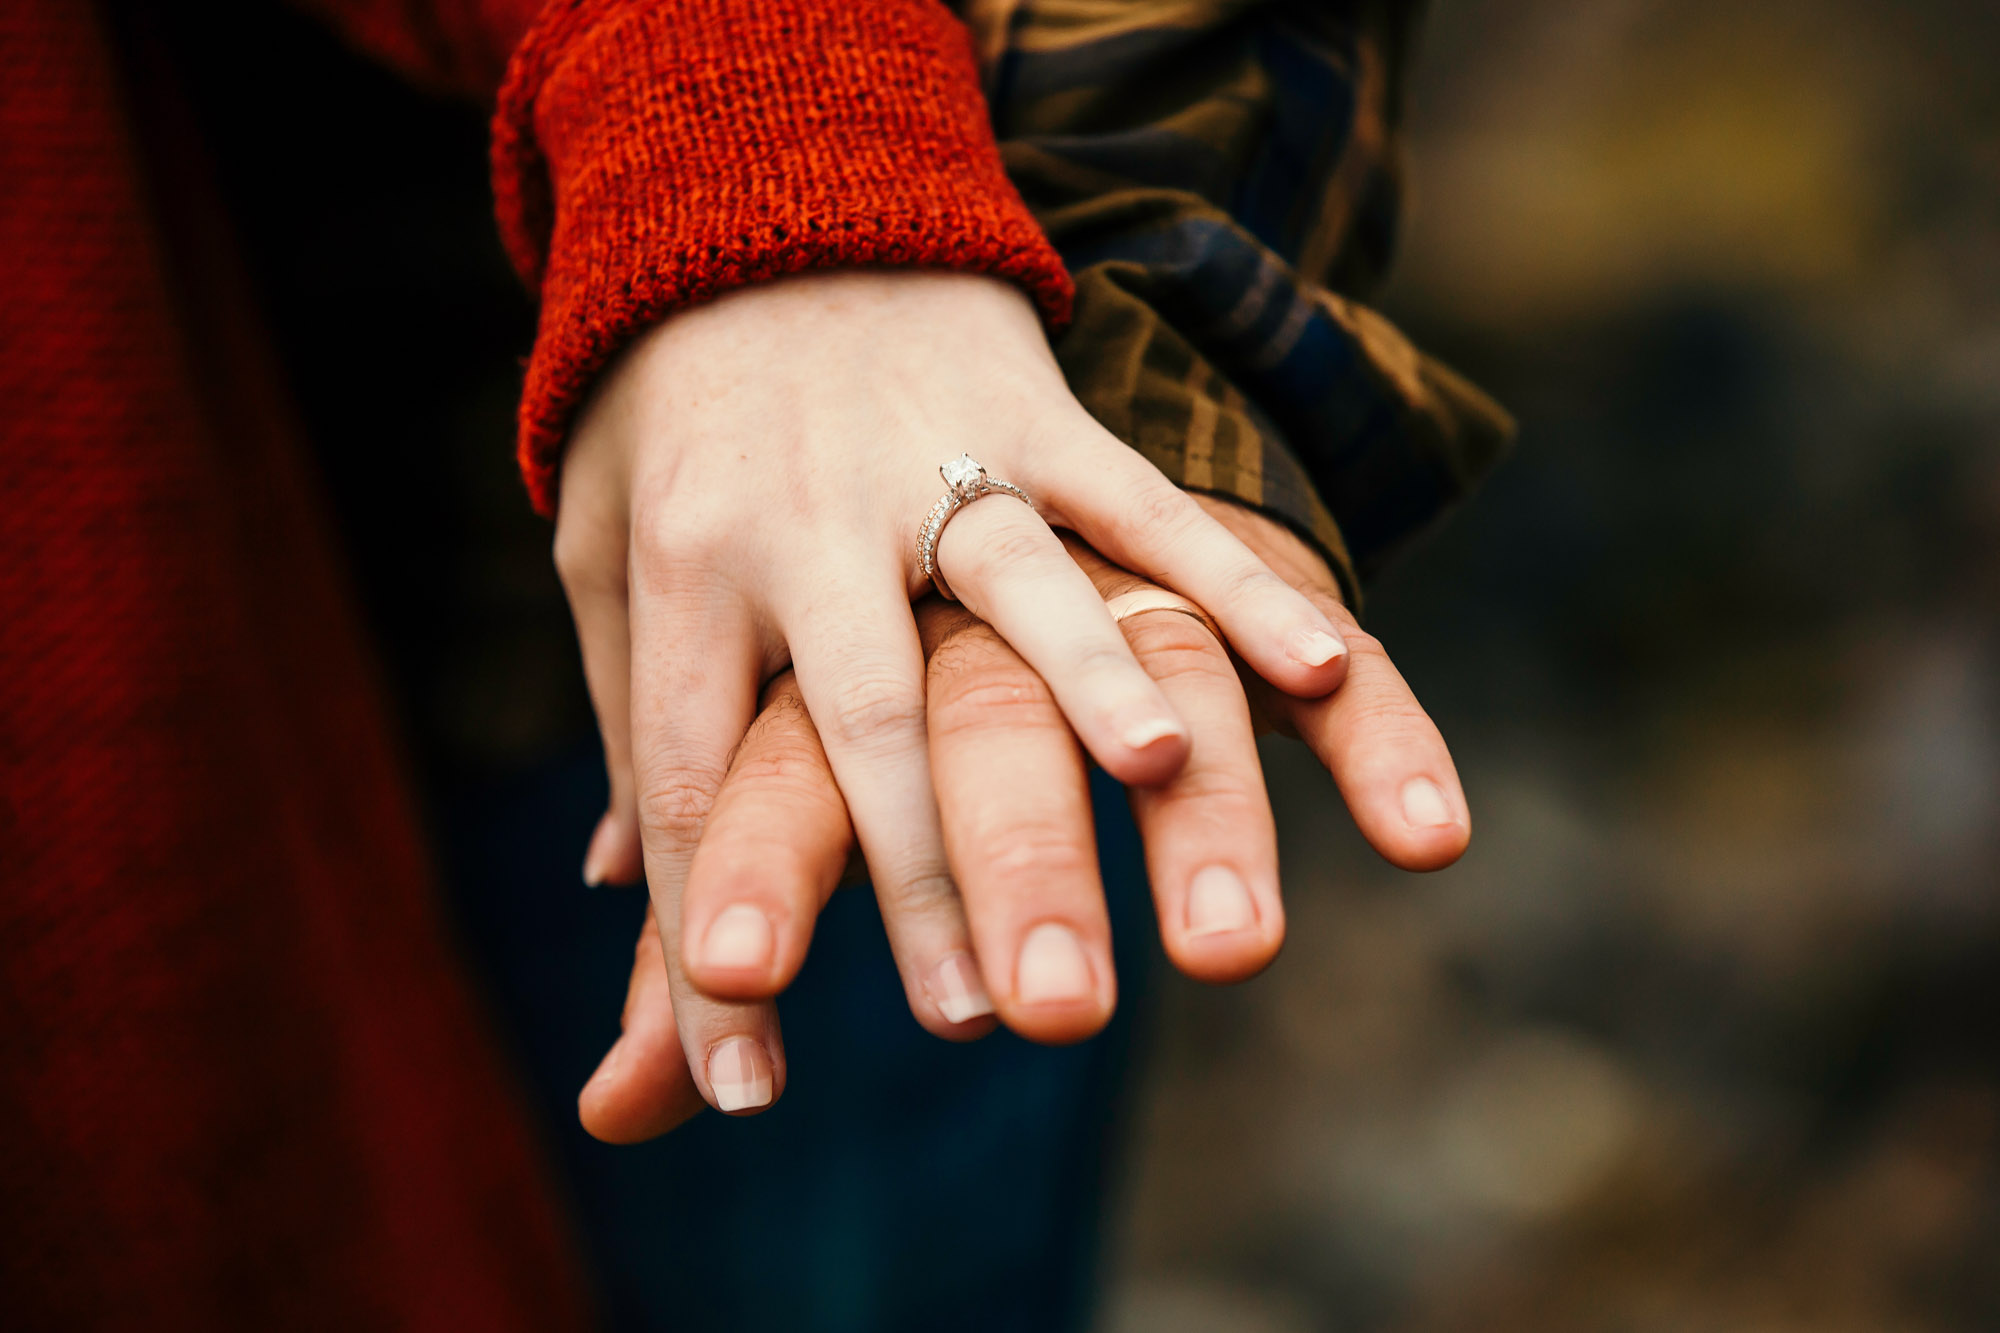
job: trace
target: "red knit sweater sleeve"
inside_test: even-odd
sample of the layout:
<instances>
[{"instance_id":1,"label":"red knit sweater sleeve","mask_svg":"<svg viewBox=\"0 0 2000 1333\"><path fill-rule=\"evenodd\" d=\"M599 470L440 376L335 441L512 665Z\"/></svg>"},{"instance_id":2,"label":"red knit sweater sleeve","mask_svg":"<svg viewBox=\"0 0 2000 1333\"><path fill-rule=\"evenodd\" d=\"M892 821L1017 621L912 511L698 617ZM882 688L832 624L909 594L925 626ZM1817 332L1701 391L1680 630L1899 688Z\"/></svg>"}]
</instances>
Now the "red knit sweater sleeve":
<instances>
[{"instance_id":1,"label":"red knit sweater sleeve","mask_svg":"<svg viewBox=\"0 0 2000 1333\"><path fill-rule=\"evenodd\" d=\"M677 309L759 280L821 267L922 266L991 273L1021 283L1053 326L1067 319L1072 287L1060 260L1001 167L968 30L937 0L409 0L296 0L326 16L352 40L430 86L474 93L500 78L491 163L500 227L516 269L541 298L540 323L520 411L518 449L536 508L552 512L562 442L574 408L607 361L637 333Z\"/></svg>"},{"instance_id":2,"label":"red knit sweater sleeve","mask_svg":"<svg viewBox=\"0 0 2000 1333\"><path fill-rule=\"evenodd\" d=\"M996 274L1023 284L1052 324L1066 319L1071 288L1061 262L1003 171L979 83L970 34L938 0L695 0L650 3L583 0L544 8L513 56L499 97L493 153L494 182L502 230L517 268L541 296L541 318L520 414L520 460L538 508L552 509L560 447L570 416L595 375L632 335L672 311L760 279L817 268L864 265L927 266Z\"/></svg>"}]
</instances>

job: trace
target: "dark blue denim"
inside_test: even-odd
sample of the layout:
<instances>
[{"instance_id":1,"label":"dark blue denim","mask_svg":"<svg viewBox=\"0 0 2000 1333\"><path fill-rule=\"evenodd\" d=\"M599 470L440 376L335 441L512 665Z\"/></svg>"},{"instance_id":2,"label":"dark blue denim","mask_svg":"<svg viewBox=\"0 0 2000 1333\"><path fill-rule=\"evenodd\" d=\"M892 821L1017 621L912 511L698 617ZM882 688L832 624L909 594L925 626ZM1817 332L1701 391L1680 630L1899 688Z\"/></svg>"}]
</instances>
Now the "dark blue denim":
<instances>
[{"instance_id":1,"label":"dark blue denim","mask_svg":"<svg viewBox=\"0 0 2000 1333\"><path fill-rule=\"evenodd\" d=\"M708 1114L662 1140L638 1147L606 1147L578 1129L573 1098L613 1039L644 901L638 891L583 890L575 864L605 797L599 757L590 750L509 783L447 791L441 815L446 870L462 936L536 1110L598 1283L607 1328L746 1331L1057 1330L1083 1327L1090 1315L1100 1216L1125 1079L1158 952L1138 839L1119 788L1094 774L1101 861L1113 918L1122 993L1118 1017L1099 1038L1067 1049L1040 1048L1003 1033L963 1046L927 1035L909 1015L871 892L840 891L821 919L804 973L780 1001L789 1065L787 1094L774 1110L747 1120Z\"/></svg>"}]
</instances>

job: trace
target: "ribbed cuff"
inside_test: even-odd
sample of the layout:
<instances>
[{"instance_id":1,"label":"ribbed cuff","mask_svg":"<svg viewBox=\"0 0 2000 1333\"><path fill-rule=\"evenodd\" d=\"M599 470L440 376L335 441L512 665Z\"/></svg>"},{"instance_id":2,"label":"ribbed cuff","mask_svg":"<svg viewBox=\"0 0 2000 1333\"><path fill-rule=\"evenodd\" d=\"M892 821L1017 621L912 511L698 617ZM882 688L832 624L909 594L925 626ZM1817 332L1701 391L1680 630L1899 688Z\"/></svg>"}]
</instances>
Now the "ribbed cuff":
<instances>
[{"instance_id":1,"label":"ribbed cuff","mask_svg":"<svg viewBox=\"0 0 2000 1333\"><path fill-rule=\"evenodd\" d=\"M1029 291L1053 329L1068 319L1072 288L1061 261L1001 168L967 30L936 0L680 0L657 5L583 1L545 9L514 54L496 113L492 172L501 228L515 265L541 298L540 324L520 412L519 457L536 508L553 512L562 441L572 413L604 364L635 335L674 311L752 282L813 269L882 265L982 272L1011 279Z\"/></svg>"}]
</instances>

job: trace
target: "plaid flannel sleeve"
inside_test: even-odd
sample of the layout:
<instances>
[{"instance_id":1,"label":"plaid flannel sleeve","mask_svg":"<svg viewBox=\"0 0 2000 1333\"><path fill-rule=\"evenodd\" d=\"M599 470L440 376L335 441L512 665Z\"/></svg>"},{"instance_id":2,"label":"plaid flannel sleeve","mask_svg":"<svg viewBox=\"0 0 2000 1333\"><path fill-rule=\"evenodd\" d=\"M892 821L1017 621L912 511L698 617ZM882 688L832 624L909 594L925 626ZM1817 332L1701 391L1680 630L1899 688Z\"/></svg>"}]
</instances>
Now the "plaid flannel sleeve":
<instances>
[{"instance_id":1,"label":"plaid flannel sleeve","mask_svg":"<svg viewBox=\"0 0 2000 1333\"><path fill-rule=\"evenodd\" d=\"M1408 0L969 0L960 7L979 44L992 114L1007 170L1067 263L1076 282L1075 318L1055 347L1076 394L1098 419L1186 488L1226 495L1281 520L1313 541L1332 563L1354 605L1362 578L1474 487L1512 442L1512 419L1481 391L1412 345L1391 323L1359 301L1387 269L1400 195L1400 73L1418 6Z\"/></svg>"}]
</instances>

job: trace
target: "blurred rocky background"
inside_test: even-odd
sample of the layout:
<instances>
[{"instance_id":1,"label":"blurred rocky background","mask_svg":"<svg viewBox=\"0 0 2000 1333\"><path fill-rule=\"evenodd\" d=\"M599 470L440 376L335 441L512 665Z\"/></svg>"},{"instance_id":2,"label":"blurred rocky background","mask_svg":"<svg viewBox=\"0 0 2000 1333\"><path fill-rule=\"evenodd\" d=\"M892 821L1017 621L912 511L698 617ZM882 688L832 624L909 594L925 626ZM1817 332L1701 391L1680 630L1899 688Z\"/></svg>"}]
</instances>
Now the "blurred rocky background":
<instances>
[{"instance_id":1,"label":"blurred rocky background","mask_svg":"<svg viewBox=\"0 0 2000 1333\"><path fill-rule=\"evenodd\" d=\"M1268 749L1285 842L1292 940L1264 978L1225 992L1164 978L1116 1205L1102 1325L1112 1333L1971 1333L2000 1329L2000 317L2000 9L1989 0L1434 0L1411 98L1412 207L1387 312L1519 414L1520 447L1480 496L1374 588L1369 615L1458 754L1477 824L1469 857L1429 878L1393 872L1361 844L1323 775L1289 742ZM590 722L542 525L522 506L503 442L533 320L492 239L479 114L425 103L303 22L265 17L258 38L287 58L244 64L227 41L190 42L251 259L350 532L357 575L429 790L468 792L561 755L590 770ZM522 877L522 921L578 901L569 869L596 807L575 800L559 875ZM604 1022L623 987L626 923L601 994L571 999L578 1021ZM545 982L523 1031L557 1026L563 987ZM490 876L462 892L468 921L493 917ZM594 1051L546 1111L575 1140L566 1102ZM432 795L449 846L455 806Z\"/></svg>"},{"instance_id":2,"label":"blurred rocky background","mask_svg":"<svg viewBox=\"0 0 2000 1333\"><path fill-rule=\"evenodd\" d=\"M1223 995L1169 981L1121 1201L1104 1325L1114 1330L1838 1333L2000 1329L2000 480L2000 7L1958 0L1882 5L1856 0L1437 0L1412 91L1413 206L1387 312L1520 415L1520 448L1482 495L1376 588L1370 618L1455 747L1475 814L1474 848L1458 867L1423 879L1394 872L1368 852L1302 750L1272 745L1293 931L1285 955L1263 979Z\"/></svg>"}]
</instances>

